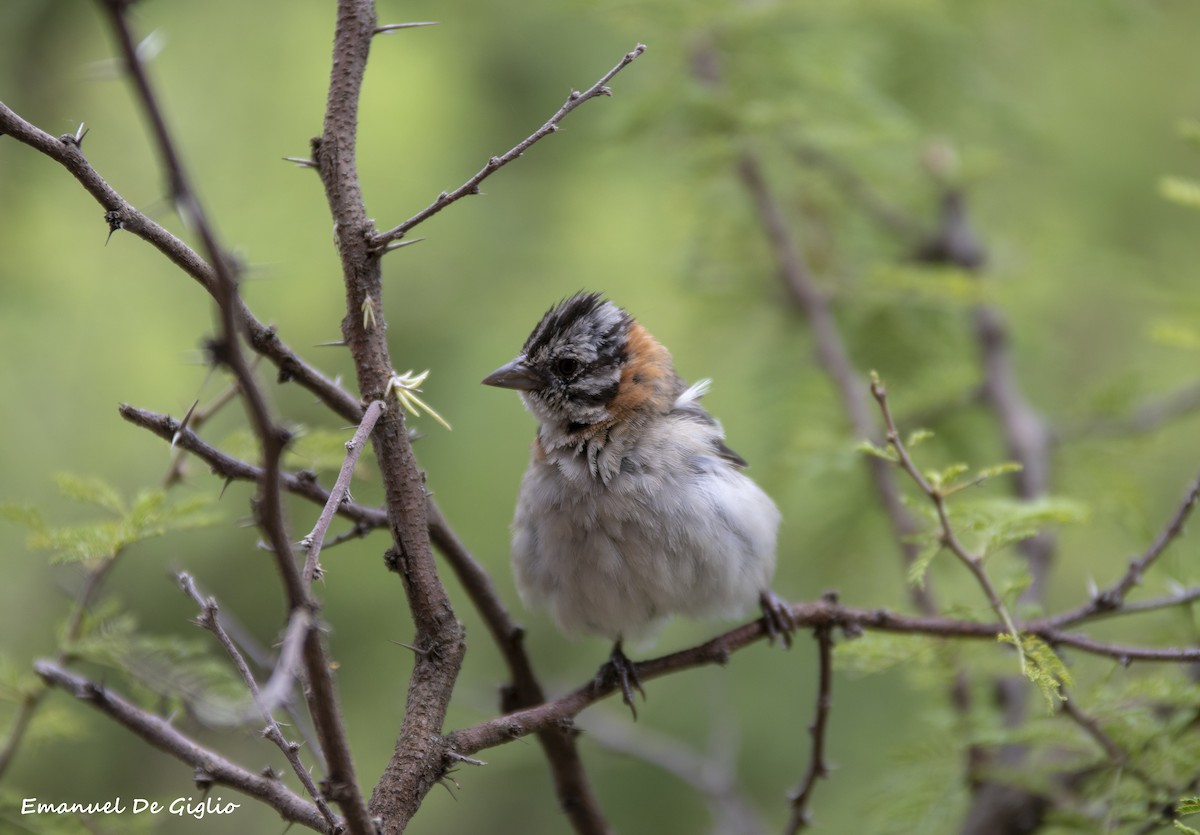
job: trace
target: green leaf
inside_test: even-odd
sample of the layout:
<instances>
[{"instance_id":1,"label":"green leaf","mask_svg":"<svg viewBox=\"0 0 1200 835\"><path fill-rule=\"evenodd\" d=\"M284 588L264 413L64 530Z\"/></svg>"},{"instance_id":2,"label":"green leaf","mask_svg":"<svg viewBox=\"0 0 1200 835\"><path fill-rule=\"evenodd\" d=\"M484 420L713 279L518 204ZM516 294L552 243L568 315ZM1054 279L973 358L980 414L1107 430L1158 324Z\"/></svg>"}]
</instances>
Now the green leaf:
<instances>
[{"instance_id":1,"label":"green leaf","mask_svg":"<svg viewBox=\"0 0 1200 835\"><path fill-rule=\"evenodd\" d=\"M910 450L927 440L934 437L934 432L927 429L918 429L911 433L905 443L905 446Z\"/></svg>"},{"instance_id":2,"label":"green leaf","mask_svg":"<svg viewBox=\"0 0 1200 835\"><path fill-rule=\"evenodd\" d=\"M1176 812L1180 815L1187 815L1200 813L1200 796L1194 796L1180 799L1176 805Z\"/></svg>"},{"instance_id":3,"label":"green leaf","mask_svg":"<svg viewBox=\"0 0 1200 835\"><path fill-rule=\"evenodd\" d=\"M0 502L0 518L27 528L32 532L44 530L45 522L39 511L32 505L7 502Z\"/></svg>"},{"instance_id":4,"label":"green leaf","mask_svg":"<svg viewBox=\"0 0 1200 835\"><path fill-rule=\"evenodd\" d=\"M73 497L98 505L109 511L121 508L119 519L108 518L65 526L49 527L34 508L18 505L0 505L0 514L29 528L30 534L27 543L31 549L52 552L51 562L86 562L110 558L129 545L168 533L214 524L221 517L209 509L213 500L207 495L192 496L170 504L163 490L151 490L140 492L126 510L126 502L105 484L97 480L70 477L60 480L60 488Z\"/></svg>"},{"instance_id":5,"label":"green leaf","mask_svg":"<svg viewBox=\"0 0 1200 835\"><path fill-rule=\"evenodd\" d=\"M1038 687L1047 703L1048 714L1053 714L1058 705L1065 700L1062 687L1071 687L1073 682L1070 672L1064 663L1047 643L1033 634L1021 634L1020 639L1020 646L1025 656L1025 676ZM1002 642L1017 646L1017 639L1005 632L997 637Z\"/></svg>"},{"instance_id":6,"label":"green leaf","mask_svg":"<svg viewBox=\"0 0 1200 835\"><path fill-rule=\"evenodd\" d=\"M975 478L980 481L1023 470L1023 465L1015 461L1010 461L990 466L980 470Z\"/></svg>"},{"instance_id":7,"label":"green leaf","mask_svg":"<svg viewBox=\"0 0 1200 835\"><path fill-rule=\"evenodd\" d=\"M1034 501L1024 501L1008 498L958 502L951 506L952 521L960 534L973 533L977 541L975 549L988 556L1011 544L1033 537L1048 525L1078 523L1086 520L1089 515L1087 506L1077 501L1058 497L1044 497Z\"/></svg>"},{"instance_id":8,"label":"green leaf","mask_svg":"<svg viewBox=\"0 0 1200 835\"><path fill-rule=\"evenodd\" d=\"M907 579L909 583L919 588L924 588L925 580L929 567L932 561L942 549L943 545L940 540L934 539L921 550L909 567L907 574Z\"/></svg>"},{"instance_id":9,"label":"green leaf","mask_svg":"<svg viewBox=\"0 0 1200 835\"><path fill-rule=\"evenodd\" d=\"M1200 831L1186 825L1177 820L1173 820L1172 822L1175 828L1189 835L1200 835Z\"/></svg>"},{"instance_id":10,"label":"green leaf","mask_svg":"<svg viewBox=\"0 0 1200 835\"><path fill-rule=\"evenodd\" d=\"M880 447L868 440L863 440L854 447L856 451L877 457L896 464L899 460L897 455L892 449Z\"/></svg>"},{"instance_id":11,"label":"green leaf","mask_svg":"<svg viewBox=\"0 0 1200 835\"><path fill-rule=\"evenodd\" d=\"M968 465L960 462L951 465L939 471L937 470L929 471L925 473L926 477L930 484L935 489L940 490L945 486L950 485L956 478L969 470Z\"/></svg>"},{"instance_id":12,"label":"green leaf","mask_svg":"<svg viewBox=\"0 0 1200 835\"><path fill-rule=\"evenodd\" d=\"M118 515L124 515L126 511L125 504L116 488L109 483L97 477L68 473L59 473L53 477L57 487L62 495L80 502L96 505Z\"/></svg>"}]
</instances>

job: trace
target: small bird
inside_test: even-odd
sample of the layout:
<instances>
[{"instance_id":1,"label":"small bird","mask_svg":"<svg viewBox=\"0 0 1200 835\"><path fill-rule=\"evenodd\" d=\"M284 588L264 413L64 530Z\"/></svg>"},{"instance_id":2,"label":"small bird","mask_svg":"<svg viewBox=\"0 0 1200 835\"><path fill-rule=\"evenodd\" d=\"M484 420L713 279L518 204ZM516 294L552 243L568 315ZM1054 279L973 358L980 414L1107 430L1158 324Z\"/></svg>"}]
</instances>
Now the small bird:
<instances>
[{"instance_id":1,"label":"small bird","mask_svg":"<svg viewBox=\"0 0 1200 835\"><path fill-rule=\"evenodd\" d=\"M540 424L520 491L513 526L512 557L517 587L527 607L547 609L565 634L597 634L615 641L608 665L602 667L596 683L615 680L636 720L633 687L645 696L635 665L623 654L622 641L646 636L672 613L699 618L739 616L757 601L762 608L769 637L789 645L795 625L786 606L770 592L780 514L771 499L742 472L747 462L724 444L723 428L698 402L710 384L706 379L688 387L675 372L670 352L630 315L597 293L580 293L550 308L527 339L519 356L484 378L483 384L516 390Z\"/></svg>"}]
</instances>

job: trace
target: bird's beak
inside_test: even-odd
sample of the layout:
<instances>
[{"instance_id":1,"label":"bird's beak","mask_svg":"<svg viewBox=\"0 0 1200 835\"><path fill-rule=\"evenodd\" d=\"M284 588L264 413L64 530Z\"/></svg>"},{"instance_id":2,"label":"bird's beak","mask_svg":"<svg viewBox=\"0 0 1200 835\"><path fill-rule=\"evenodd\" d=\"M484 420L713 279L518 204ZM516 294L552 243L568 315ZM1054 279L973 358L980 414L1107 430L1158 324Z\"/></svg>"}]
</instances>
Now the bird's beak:
<instances>
[{"instance_id":1,"label":"bird's beak","mask_svg":"<svg viewBox=\"0 0 1200 835\"><path fill-rule=\"evenodd\" d=\"M524 391L531 391L541 388L545 381L538 373L525 364L523 355L497 369L482 380L482 384L487 385Z\"/></svg>"}]
</instances>

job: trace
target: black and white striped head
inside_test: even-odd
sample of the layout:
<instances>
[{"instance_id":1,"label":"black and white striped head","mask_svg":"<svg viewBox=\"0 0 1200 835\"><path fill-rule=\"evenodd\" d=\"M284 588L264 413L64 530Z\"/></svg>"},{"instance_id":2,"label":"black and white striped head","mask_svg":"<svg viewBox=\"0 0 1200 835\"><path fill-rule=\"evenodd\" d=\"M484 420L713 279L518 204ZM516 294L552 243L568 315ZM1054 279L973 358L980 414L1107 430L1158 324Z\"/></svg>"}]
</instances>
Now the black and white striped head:
<instances>
[{"instance_id":1,"label":"black and white striped head","mask_svg":"<svg viewBox=\"0 0 1200 835\"><path fill-rule=\"evenodd\" d=\"M540 422L554 426L567 434L611 418L609 406L619 394L623 368L627 360L627 341L633 320L625 311L595 293L578 293L548 310L526 341L519 356L483 379L484 384L519 390L526 406Z\"/></svg>"}]
</instances>

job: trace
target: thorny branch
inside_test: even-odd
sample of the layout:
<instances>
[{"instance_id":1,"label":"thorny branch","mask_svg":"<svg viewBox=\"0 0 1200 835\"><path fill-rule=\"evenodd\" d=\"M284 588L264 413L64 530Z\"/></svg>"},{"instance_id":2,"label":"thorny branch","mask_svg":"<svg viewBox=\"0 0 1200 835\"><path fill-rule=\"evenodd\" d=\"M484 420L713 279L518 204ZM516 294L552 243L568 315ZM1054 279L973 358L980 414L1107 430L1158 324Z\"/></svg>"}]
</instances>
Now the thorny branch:
<instances>
[{"instance_id":1,"label":"thorny branch","mask_svg":"<svg viewBox=\"0 0 1200 835\"><path fill-rule=\"evenodd\" d=\"M220 335L208 346L214 362L229 367L239 385L242 399L262 450L262 477L255 506L257 524L267 538L288 598L289 618L300 608L312 613L317 608L303 584L300 571L294 559L283 513L278 465L289 435L274 422L267 400L243 352L240 339L244 317L240 315L240 298L231 262L222 249L195 192L191 188L163 115L139 56L127 17L127 4L119 0L102 0L126 67L153 128L154 137L168 176L169 192L184 219L200 236L215 278L208 287L218 306ZM333 682L332 669L318 630L307 628L304 643L304 659L309 686L304 690L329 768L328 785L333 786L329 794L343 810L350 830L358 835L371 835L374 828L360 793Z\"/></svg>"},{"instance_id":2,"label":"thorny branch","mask_svg":"<svg viewBox=\"0 0 1200 835\"><path fill-rule=\"evenodd\" d=\"M1200 501L1200 476L1197 476L1186 492L1182 501L1165 527L1141 555L1131 559L1125 574L1107 588L1094 594L1090 602L1070 611L1046 620L1055 627L1069 626L1110 613L1140 611L1187 603L1200 596L1200 589L1190 590L1158 600L1126 605L1125 598L1134 587L1140 584L1146 572L1176 539L1182 535L1185 524Z\"/></svg>"},{"instance_id":3,"label":"thorny branch","mask_svg":"<svg viewBox=\"0 0 1200 835\"><path fill-rule=\"evenodd\" d=\"M254 675L244 657L222 625L218 606L215 599L203 597L197 588L194 579L187 572L180 572L177 576L178 584L201 609L196 624L213 633L228 655L248 689L266 724L264 736L277 746L306 790L330 829L336 831L340 822L329 807L299 755L299 746L287 740L273 714L271 704L276 699L262 696ZM287 656L294 653L280 652L280 663L286 676L286 687L281 695L285 696L290 689L294 671Z\"/></svg>"},{"instance_id":4,"label":"thorny branch","mask_svg":"<svg viewBox=\"0 0 1200 835\"><path fill-rule=\"evenodd\" d=\"M382 401L376 400L371 403L364 413L363 418L352 439L346 444L347 454L333 487L312 531L301 540L301 547L308 551L302 575L306 589L310 587L319 570L319 556L332 520L340 505L348 501L350 496L349 487L354 471L363 449L385 407Z\"/></svg>"},{"instance_id":5,"label":"thorny branch","mask_svg":"<svg viewBox=\"0 0 1200 835\"><path fill-rule=\"evenodd\" d=\"M35 671L47 684L67 691L83 702L105 714L150 744L194 768L209 781L230 787L262 801L278 811L286 820L304 825L319 832L333 832L314 804L305 800L275 780L250 771L233 763L215 752L200 745L172 726L167 720L152 714L116 695L99 684L69 672L53 661L42 660L35 663Z\"/></svg>"},{"instance_id":6,"label":"thorny branch","mask_svg":"<svg viewBox=\"0 0 1200 835\"><path fill-rule=\"evenodd\" d=\"M481 170L453 191L441 193L435 201L412 217L388 231L376 235L372 242L372 249L386 251L390 243L400 240L410 230L463 197L480 193L479 188L481 183L501 168L523 155L535 143L558 130L560 122L572 111L584 103L598 96L611 96L612 92L606 85L623 69L639 57L647 48L639 43L610 70L584 92L572 91L566 101L550 119L534 132L502 155L491 157Z\"/></svg>"}]
</instances>

